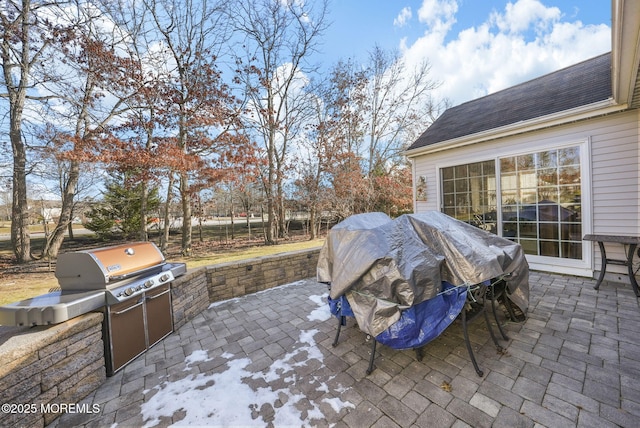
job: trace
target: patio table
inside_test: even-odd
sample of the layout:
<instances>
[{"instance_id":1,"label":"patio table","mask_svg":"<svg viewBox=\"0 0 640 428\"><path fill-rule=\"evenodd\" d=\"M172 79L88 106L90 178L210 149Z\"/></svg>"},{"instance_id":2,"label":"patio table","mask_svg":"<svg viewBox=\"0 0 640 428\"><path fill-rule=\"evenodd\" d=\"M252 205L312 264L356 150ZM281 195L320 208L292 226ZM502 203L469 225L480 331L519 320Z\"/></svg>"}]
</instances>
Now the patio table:
<instances>
[{"instance_id":1,"label":"patio table","mask_svg":"<svg viewBox=\"0 0 640 428\"><path fill-rule=\"evenodd\" d=\"M593 241L598 243L601 255L601 268L600 275L593 289L598 289L604 278L608 264L627 266L628 270L628 275L636 297L640 297L640 292L633 268L633 258L640 242L640 236L611 235L601 234L586 234L583 239L587 241ZM628 247L627 256L626 260L614 259L607 258L604 243L618 243Z\"/></svg>"}]
</instances>

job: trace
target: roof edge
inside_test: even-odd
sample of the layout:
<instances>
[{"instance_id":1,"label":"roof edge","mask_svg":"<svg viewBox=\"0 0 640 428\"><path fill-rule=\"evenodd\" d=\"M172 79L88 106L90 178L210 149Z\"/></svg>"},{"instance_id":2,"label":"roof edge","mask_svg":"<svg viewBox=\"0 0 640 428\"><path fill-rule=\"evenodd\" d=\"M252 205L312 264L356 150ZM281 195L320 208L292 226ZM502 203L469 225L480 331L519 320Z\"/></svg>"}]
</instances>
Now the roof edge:
<instances>
[{"instance_id":1,"label":"roof edge","mask_svg":"<svg viewBox=\"0 0 640 428\"><path fill-rule=\"evenodd\" d=\"M640 2L635 1L613 0L612 5L612 86L613 96L616 102L623 104L630 103L633 99L636 82L638 78L638 68L640 61L640 12Z\"/></svg>"},{"instance_id":2,"label":"roof edge","mask_svg":"<svg viewBox=\"0 0 640 428\"><path fill-rule=\"evenodd\" d=\"M523 133L561 125L595 117L602 116L626 110L628 108L627 104L618 104L611 97L609 99L544 116L537 117L533 119L519 122L477 133L463 136L461 137L405 151L404 154L409 159L423 155L465 146Z\"/></svg>"}]
</instances>

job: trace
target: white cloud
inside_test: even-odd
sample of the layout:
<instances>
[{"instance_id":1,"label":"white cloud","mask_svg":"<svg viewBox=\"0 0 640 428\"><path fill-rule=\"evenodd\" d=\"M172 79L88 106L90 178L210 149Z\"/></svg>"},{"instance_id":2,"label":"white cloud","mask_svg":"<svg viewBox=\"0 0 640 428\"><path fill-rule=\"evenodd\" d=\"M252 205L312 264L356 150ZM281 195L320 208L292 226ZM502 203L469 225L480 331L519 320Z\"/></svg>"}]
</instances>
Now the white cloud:
<instances>
[{"instance_id":1,"label":"white cloud","mask_svg":"<svg viewBox=\"0 0 640 428\"><path fill-rule=\"evenodd\" d=\"M455 0L424 0L419 13L420 21L427 25L424 34L410 45L404 40L400 46L409 64L415 64L426 58L432 64L431 77L443 83L435 95L449 98L454 105L497 91L568 66L609 51L611 47L611 31L608 25L585 25L580 21L567 21L564 14L556 7L547 7L537 0L519 0L513 3L508 3L503 11L493 11L480 25L461 30L456 34L450 34L458 9Z\"/></svg>"},{"instance_id":2,"label":"white cloud","mask_svg":"<svg viewBox=\"0 0 640 428\"><path fill-rule=\"evenodd\" d=\"M397 27L403 27L412 17L412 11L410 7L404 7L400 12L396 18L394 20L393 25Z\"/></svg>"},{"instance_id":3,"label":"white cloud","mask_svg":"<svg viewBox=\"0 0 640 428\"><path fill-rule=\"evenodd\" d=\"M423 4L418 11L418 15L419 21L431 26L441 24L451 24L455 23L455 14L458 10L458 5L456 0L423 0Z\"/></svg>"},{"instance_id":4,"label":"white cloud","mask_svg":"<svg viewBox=\"0 0 640 428\"><path fill-rule=\"evenodd\" d=\"M512 33L520 33L528 30L533 26L535 30L544 31L549 28L548 26L560 20L561 16L561 11L556 7L546 7L537 0L519 0L515 3L507 3L504 14L495 12L491 15L491 19L501 32Z\"/></svg>"}]
</instances>

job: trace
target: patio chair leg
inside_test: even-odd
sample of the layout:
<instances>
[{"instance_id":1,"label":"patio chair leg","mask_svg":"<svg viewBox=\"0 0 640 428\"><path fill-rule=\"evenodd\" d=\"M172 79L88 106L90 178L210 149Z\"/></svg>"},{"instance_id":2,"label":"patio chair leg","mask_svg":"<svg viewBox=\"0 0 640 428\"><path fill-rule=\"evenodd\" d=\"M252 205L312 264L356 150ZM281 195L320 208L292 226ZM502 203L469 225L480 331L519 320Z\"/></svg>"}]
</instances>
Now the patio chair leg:
<instances>
[{"instance_id":1,"label":"patio chair leg","mask_svg":"<svg viewBox=\"0 0 640 428\"><path fill-rule=\"evenodd\" d=\"M496 301L497 299L495 295L495 286L491 287L491 303L493 315L501 335L504 340L509 340L509 338L506 334L501 324L498 319L496 305ZM507 292L503 289L503 293Z\"/></svg>"},{"instance_id":2,"label":"patio chair leg","mask_svg":"<svg viewBox=\"0 0 640 428\"><path fill-rule=\"evenodd\" d=\"M467 327L467 322L466 311L464 308L461 313L461 318L463 327L463 331L466 347L472 362L474 366L475 370L479 377L483 377L483 371L479 367L475 358L469 338Z\"/></svg>"},{"instance_id":3,"label":"patio chair leg","mask_svg":"<svg viewBox=\"0 0 640 428\"><path fill-rule=\"evenodd\" d=\"M336 335L333 344L332 342L332 347L336 347L338 343L339 335L340 335L341 327L344 325L346 325L346 320L345 316L342 316L338 317L338 326Z\"/></svg>"},{"instance_id":4,"label":"patio chair leg","mask_svg":"<svg viewBox=\"0 0 640 428\"><path fill-rule=\"evenodd\" d=\"M422 361L423 355L423 348L421 347L417 348L415 348L416 357L417 361Z\"/></svg>"},{"instance_id":5,"label":"patio chair leg","mask_svg":"<svg viewBox=\"0 0 640 428\"><path fill-rule=\"evenodd\" d=\"M483 309L483 314L487 328L489 331L491 337L498 351L502 351L502 349L503 349L499 343L497 338L492 328L488 314L486 310L486 308Z\"/></svg>"},{"instance_id":6,"label":"patio chair leg","mask_svg":"<svg viewBox=\"0 0 640 428\"><path fill-rule=\"evenodd\" d=\"M376 349L377 341L372 337L373 342L370 359L368 368L366 372L367 375L371 374L374 369L374 362Z\"/></svg>"},{"instance_id":7,"label":"patio chair leg","mask_svg":"<svg viewBox=\"0 0 640 428\"><path fill-rule=\"evenodd\" d=\"M512 321L516 322L517 320L516 315L511 305L511 303L506 295L503 295L503 303L509 315L509 317Z\"/></svg>"}]
</instances>

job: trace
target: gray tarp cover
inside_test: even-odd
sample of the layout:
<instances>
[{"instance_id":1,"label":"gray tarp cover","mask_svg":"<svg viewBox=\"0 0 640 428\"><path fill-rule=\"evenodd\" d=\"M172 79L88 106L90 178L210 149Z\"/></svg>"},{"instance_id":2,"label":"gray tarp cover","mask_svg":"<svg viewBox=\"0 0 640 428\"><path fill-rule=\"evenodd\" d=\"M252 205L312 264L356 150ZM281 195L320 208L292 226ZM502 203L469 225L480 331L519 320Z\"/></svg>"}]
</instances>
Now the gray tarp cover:
<instances>
[{"instance_id":1,"label":"gray tarp cover","mask_svg":"<svg viewBox=\"0 0 640 428\"><path fill-rule=\"evenodd\" d=\"M436 211L426 213L403 215L394 220L382 213L370 213L351 216L332 228L320 253L317 271L317 281L330 283L330 296L333 300L345 294L353 311L359 326L364 332L376 336L398 321L402 310L436 296L442 289L442 280L456 286L473 285L509 274L506 278L510 299L526 314L529 298L528 265L520 245Z\"/></svg>"}]
</instances>

